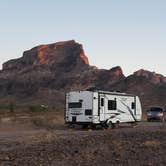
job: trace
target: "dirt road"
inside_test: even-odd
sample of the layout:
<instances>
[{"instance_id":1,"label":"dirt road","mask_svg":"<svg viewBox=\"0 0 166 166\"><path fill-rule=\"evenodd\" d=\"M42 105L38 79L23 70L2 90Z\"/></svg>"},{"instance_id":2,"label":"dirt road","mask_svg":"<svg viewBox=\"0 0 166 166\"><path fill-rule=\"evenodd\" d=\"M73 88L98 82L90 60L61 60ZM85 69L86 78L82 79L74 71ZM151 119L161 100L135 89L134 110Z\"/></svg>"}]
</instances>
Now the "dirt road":
<instances>
[{"instance_id":1,"label":"dirt road","mask_svg":"<svg viewBox=\"0 0 166 166\"><path fill-rule=\"evenodd\" d=\"M8 132L6 131L0 132L0 166L12 166L17 165L22 166L26 165L31 166L48 165L52 166L89 165L95 166L97 165L101 166L114 165L147 165L166 165L166 124L156 122L150 123L146 122L142 122L135 128L131 128L125 124L118 129L110 130L94 130L96 131L73 129L73 130L65 128L60 130L46 130L42 129L38 130L17 131L13 131Z\"/></svg>"}]
</instances>

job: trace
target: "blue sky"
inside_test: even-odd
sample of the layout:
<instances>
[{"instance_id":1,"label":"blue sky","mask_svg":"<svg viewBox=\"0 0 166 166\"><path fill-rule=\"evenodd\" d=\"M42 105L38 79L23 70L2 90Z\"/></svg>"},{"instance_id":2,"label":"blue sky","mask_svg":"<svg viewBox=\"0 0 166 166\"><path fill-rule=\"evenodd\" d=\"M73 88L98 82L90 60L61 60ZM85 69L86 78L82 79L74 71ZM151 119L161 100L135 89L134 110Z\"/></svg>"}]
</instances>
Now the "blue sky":
<instances>
[{"instance_id":1,"label":"blue sky","mask_svg":"<svg viewBox=\"0 0 166 166\"><path fill-rule=\"evenodd\" d=\"M84 45L85 52L89 59L91 65L94 65L103 68L109 69L118 65L122 67L125 75L129 75L135 71L142 68L157 72L166 75L166 69L165 65L166 57L166 0L81 0L11 0L0 0L0 65L7 60L20 57L24 51L38 45L52 43L59 41L74 39Z\"/></svg>"}]
</instances>

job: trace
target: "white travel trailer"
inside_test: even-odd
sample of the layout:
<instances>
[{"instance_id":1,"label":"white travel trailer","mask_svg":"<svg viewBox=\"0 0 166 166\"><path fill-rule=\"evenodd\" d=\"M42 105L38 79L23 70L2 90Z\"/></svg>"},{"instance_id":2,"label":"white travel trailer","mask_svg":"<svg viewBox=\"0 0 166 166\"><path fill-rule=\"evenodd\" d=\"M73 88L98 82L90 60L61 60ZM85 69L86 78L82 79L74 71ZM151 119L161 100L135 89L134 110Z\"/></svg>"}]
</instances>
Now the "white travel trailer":
<instances>
[{"instance_id":1,"label":"white travel trailer","mask_svg":"<svg viewBox=\"0 0 166 166\"><path fill-rule=\"evenodd\" d=\"M74 91L66 94L66 101L65 120L67 124L79 124L84 126L85 127L89 125L93 126L100 125L105 128L112 128L117 127L119 123L132 123L132 124L136 122L141 121L142 112L140 100L139 100L138 96L122 93L113 92L101 91Z\"/></svg>"}]
</instances>

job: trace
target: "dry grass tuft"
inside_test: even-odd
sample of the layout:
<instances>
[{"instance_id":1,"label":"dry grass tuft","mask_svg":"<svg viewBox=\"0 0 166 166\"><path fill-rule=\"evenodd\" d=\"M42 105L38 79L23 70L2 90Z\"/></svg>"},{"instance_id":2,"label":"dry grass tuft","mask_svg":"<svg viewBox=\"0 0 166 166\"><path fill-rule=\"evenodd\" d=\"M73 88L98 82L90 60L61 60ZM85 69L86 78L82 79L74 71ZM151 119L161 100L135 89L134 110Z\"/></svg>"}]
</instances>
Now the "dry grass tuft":
<instances>
[{"instance_id":1,"label":"dry grass tuft","mask_svg":"<svg viewBox=\"0 0 166 166\"><path fill-rule=\"evenodd\" d=\"M144 145L147 146L152 146L150 147L155 146L160 146L161 142L160 144L160 141L156 140L148 140L144 142Z\"/></svg>"},{"instance_id":2,"label":"dry grass tuft","mask_svg":"<svg viewBox=\"0 0 166 166\"><path fill-rule=\"evenodd\" d=\"M31 119L32 124L36 127L42 129L42 128L45 129L43 128L48 129L60 129L64 127L64 117L62 113L54 112L49 112L42 114L38 114L37 116L33 116Z\"/></svg>"}]
</instances>

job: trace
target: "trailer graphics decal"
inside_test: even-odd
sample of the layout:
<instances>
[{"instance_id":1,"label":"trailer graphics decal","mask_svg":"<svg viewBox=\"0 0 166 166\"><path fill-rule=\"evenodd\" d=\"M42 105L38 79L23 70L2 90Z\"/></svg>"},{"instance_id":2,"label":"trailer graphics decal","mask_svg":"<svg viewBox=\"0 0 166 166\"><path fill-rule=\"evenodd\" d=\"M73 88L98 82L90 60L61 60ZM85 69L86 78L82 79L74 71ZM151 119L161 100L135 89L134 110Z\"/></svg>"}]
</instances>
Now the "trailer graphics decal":
<instances>
[{"instance_id":1,"label":"trailer graphics decal","mask_svg":"<svg viewBox=\"0 0 166 166\"><path fill-rule=\"evenodd\" d=\"M124 103L124 102L120 100L121 102L127 109L133 118L135 122L136 120L136 119L132 111L129 106Z\"/></svg>"},{"instance_id":2,"label":"trailer graphics decal","mask_svg":"<svg viewBox=\"0 0 166 166\"><path fill-rule=\"evenodd\" d=\"M125 112L119 109L117 109L118 113L125 113Z\"/></svg>"},{"instance_id":3,"label":"trailer graphics decal","mask_svg":"<svg viewBox=\"0 0 166 166\"><path fill-rule=\"evenodd\" d=\"M83 113L79 111L81 110L79 109L75 109L77 108L71 110L71 115L83 115Z\"/></svg>"}]
</instances>

